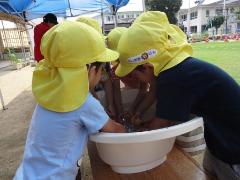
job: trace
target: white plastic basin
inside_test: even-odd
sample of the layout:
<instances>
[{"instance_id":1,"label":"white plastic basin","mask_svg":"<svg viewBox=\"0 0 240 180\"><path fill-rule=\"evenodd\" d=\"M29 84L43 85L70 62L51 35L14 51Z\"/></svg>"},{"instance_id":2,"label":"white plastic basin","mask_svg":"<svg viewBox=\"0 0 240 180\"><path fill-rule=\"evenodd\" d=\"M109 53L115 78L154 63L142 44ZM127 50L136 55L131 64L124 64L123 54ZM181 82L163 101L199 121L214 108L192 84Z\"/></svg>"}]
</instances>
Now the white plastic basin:
<instances>
[{"instance_id":1,"label":"white plastic basin","mask_svg":"<svg viewBox=\"0 0 240 180\"><path fill-rule=\"evenodd\" d=\"M153 168L163 163L166 159L168 154L171 150L174 144L176 136L180 135L193 130L199 127L203 124L202 118L196 118L187 122L166 128L156 130L140 132L126 133L99 133L95 135L90 136L90 140L96 142L97 149L100 157L105 163L109 164L114 171L120 173L126 174L131 173L135 173L145 171ZM129 104L129 100L133 100L134 98L133 94L136 94L136 91L129 90L122 93L123 99L123 104ZM154 108L152 108L146 113L149 116L147 117L154 116ZM104 96L99 95L103 103L104 105Z\"/></svg>"}]
</instances>

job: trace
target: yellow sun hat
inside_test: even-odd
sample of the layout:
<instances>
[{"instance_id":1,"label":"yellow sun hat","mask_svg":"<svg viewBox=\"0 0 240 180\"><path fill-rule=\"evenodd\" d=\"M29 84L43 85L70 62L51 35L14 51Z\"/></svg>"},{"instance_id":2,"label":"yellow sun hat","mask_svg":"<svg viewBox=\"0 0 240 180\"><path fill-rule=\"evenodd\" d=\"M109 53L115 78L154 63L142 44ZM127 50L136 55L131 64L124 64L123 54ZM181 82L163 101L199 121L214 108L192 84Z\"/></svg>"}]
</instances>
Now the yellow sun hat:
<instances>
[{"instance_id":1,"label":"yellow sun hat","mask_svg":"<svg viewBox=\"0 0 240 180\"><path fill-rule=\"evenodd\" d=\"M80 107L85 101L89 90L88 73L86 65L97 61L104 62L109 62L118 59L119 55L117 52L107 49L101 36L95 29L83 23L69 21L65 21L51 28L43 37L41 43L41 51L45 59L39 62L33 73L32 86L32 90L36 100L40 105L49 110L59 112L67 112L72 111Z\"/></svg>"},{"instance_id":2,"label":"yellow sun hat","mask_svg":"<svg viewBox=\"0 0 240 180\"><path fill-rule=\"evenodd\" d=\"M116 70L116 75L121 77L125 76L135 69L139 65L143 64L148 63L152 64L154 68L154 75L157 76L161 72L170 68L178 64L184 60L188 57L192 56L192 48L183 35L183 32L180 33L178 28L170 25L165 14L166 13L161 13L161 19L157 20L159 17L159 13L151 13L152 18L149 18L149 20L142 20L146 13L148 17L148 12L142 14L141 20L137 19L133 24L122 36L118 44L118 48L117 50L120 54L119 60L120 62ZM170 27L172 28L170 31Z\"/></svg>"},{"instance_id":3,"label":"yellow sun hat","mask_svg":"<svg viewBox=\"0 0 240 180\"><path fill-rule=\"evenodd\" d=\"M107 36L107 44L108 48L112 49L113 50L117 50L118 43L123 33L127 31L127 28L125 27L117 27L115 28L109 32L109 34Z\"/></svg>"},{"instance_id":4,"label":"yellow sun hat","mask_svg":"<svg viewBox=\"0 0 240 180\"><path fill-rule=\"evenodd\" d=\"M146 22L153 22L158 23L165 27L165 28L170 36L172 41L175 41L175 43L183 43L187 42L187 38L185 33L177 26L173 24L170 24L168 19L165 13L160 11L148 11L141 14L141 15L137 17L133 23L133 24L137 23Z\"/></svg>"},{"instance_id":5,"label":"yellow sun hat","mask_svg":"<svg viewBox=\"0 0 240 180\"><path fill-rule=\"evenodd\" d=\"M81 22L86 24L92 27L96 30L101 34L102 34L102 29L98 21L90 17L85 17L83 16L76 19L77 22Z\"/></svg>"}]
</instances>

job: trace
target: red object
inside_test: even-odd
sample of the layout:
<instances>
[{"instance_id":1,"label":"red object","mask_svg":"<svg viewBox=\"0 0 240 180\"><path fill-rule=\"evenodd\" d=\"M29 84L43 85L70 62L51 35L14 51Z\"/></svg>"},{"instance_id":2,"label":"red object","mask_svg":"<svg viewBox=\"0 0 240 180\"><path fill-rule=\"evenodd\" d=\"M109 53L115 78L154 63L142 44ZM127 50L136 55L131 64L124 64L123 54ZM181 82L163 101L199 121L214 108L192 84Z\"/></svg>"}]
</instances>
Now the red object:
<instances>
[{"instance_id":1,"label":"red object","mask_svg":"<svg viewBox=\"0 0 240 180\"><path fill-rule=\"evenodd\" d=\"M228 37L226 36L225 35L224 42L228 42Z\"/></svg>"},{"instance_id":2,"label":"red object","mask_svg":"<svg viewBox=\"0 0 240 180\"><path fill-rule=\"evenodd\" d=\"M41 23L36 26L35 25L34 32L34 44L35 44L34 48L34 52L35 60L38 62L43 59L44 59L43 55L42 55L40 50L41 40L43 36L50 28L50 27L47 23L43 22Z\"/></svg>"}]
</instances>

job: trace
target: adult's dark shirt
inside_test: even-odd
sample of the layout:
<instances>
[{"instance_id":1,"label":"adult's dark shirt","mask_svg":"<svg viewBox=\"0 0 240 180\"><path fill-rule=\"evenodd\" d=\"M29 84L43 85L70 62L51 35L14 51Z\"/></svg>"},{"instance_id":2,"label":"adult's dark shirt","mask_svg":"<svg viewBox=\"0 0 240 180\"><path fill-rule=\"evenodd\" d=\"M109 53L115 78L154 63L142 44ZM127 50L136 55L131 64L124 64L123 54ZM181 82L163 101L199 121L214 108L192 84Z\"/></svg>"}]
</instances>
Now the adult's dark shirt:
<instances>
[{"instance_id":1,"label":"adult's dark shirt","mask_svg":"<svg viewBox=\"0 0 240 180\"><path fill-rule=\"evenodd\" d=\"M167 70L160 73L157 78L157 105L156 116L163 119L179 121L187 121L190 113L203 117L204 123L206 144L212 154L219 159L230 164L240 164L240 86L225 72L219 68L213 65L197 59L190 57L179 64Z\"/></svg>"}]
</instances>

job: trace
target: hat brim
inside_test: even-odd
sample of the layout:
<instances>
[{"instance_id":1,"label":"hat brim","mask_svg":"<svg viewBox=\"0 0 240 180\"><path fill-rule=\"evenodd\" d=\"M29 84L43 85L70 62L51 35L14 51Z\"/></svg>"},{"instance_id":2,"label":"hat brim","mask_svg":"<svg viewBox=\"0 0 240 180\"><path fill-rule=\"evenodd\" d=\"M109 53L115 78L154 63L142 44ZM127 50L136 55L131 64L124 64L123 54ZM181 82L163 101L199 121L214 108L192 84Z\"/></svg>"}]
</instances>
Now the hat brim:
<instances>
[{"instance_id":1,"label":"hat brim","mask_svg":"<svg viewBox=\"0 0 240 180\"><path fill-rule=\"evenodd\" d=\"M134 66L131 66L127 65L129 66L124 66L124 65L120 63L117 67L115 73L117 76L122 77L126 76L127 75L135 69L138 65Z\"/></svg>"},{"instance_id":2,"label":"hat brim","mask_svg":"<svg viewBox=\"0 0 240 180\"><path fill-rule=\"evenodd\" d=\"M109 62L117 60L119 57L119 53L115 51L111 50L107 48L106 48L105 52L98 56L99 57L94 58L95 61L102 62Z\"/></svg>"}]
</instances>

